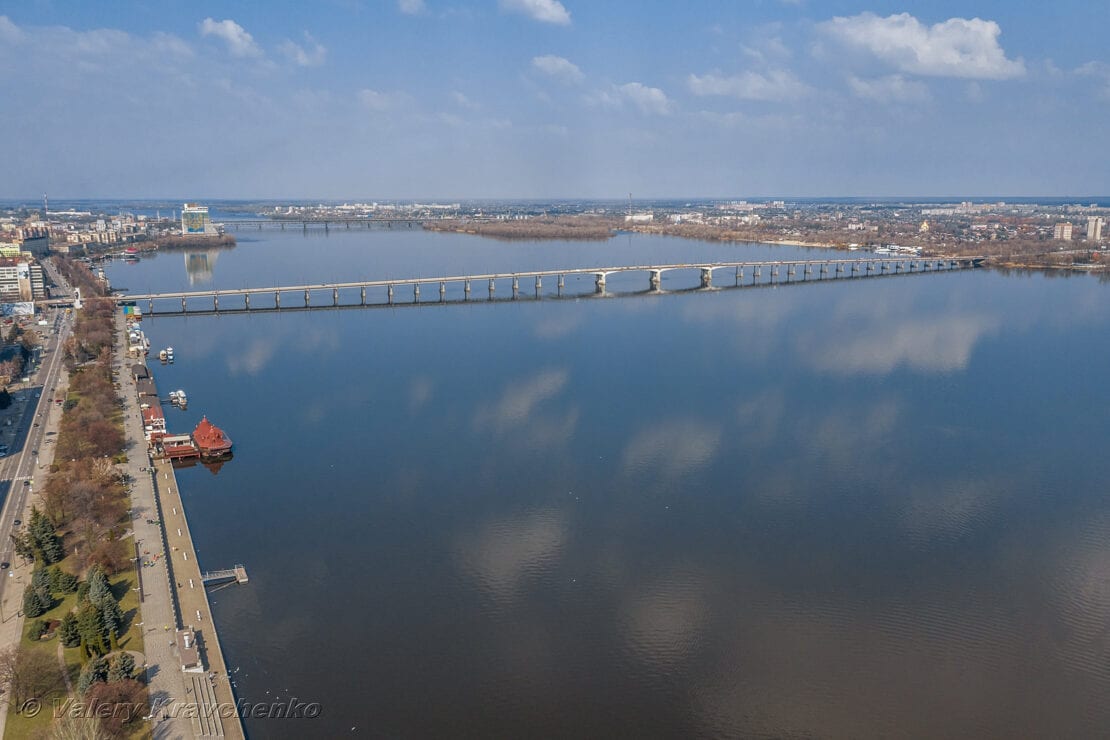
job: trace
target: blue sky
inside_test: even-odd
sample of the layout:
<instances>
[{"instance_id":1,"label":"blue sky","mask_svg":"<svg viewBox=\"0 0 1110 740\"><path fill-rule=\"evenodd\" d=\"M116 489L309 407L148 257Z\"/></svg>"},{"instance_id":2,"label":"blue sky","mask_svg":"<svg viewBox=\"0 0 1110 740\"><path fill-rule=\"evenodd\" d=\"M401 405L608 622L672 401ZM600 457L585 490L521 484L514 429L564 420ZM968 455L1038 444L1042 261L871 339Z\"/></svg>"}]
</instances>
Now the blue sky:
<instances>
[{"instance_id":1,"label":"blue sky","mask_svg":"<svg viewBox=\"0 0 1110 740\"><path fill-rule=\"evenodd\" d=\"M412 198L574 198L902 195L1077 195L1110 193L1106 158L1110 113L1109 2L818 2L814 0L604 0L318 0L314 2L70 2L0 2L0 197L118 197L407 199Z\"/></svg>"}]
</instances>

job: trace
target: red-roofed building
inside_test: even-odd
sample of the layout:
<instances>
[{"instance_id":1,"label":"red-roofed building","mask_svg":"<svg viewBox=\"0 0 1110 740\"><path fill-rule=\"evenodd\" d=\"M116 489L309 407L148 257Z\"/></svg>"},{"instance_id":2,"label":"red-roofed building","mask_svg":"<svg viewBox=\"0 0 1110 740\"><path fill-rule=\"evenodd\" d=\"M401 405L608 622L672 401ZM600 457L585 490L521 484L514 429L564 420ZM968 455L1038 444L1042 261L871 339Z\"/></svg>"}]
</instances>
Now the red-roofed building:
<instances>
[{"instance_id":1,"label":"red-roofed building","mask_svg":"<svg viewBox=\"0 0 1110 740\"><path fill-rule=\"evenodd\" d=\"M144 435L148 443L158 443L166 436L166 422L163 410L160 404L156 403L148 407L142 409L142 413L144 428Z\"/></svg>"},{"instance_id":2,"label":"red-roofed building","mask_svg":"<svg viewBox=\"0 0 1110 740\"><path fill-rule=\"evenodd\" d=\"M223 430L209 422L204 416L197 426L192 436L203 457L216 457L230 453L232 448L232 442Z\"/></svg>"}]
</instances>

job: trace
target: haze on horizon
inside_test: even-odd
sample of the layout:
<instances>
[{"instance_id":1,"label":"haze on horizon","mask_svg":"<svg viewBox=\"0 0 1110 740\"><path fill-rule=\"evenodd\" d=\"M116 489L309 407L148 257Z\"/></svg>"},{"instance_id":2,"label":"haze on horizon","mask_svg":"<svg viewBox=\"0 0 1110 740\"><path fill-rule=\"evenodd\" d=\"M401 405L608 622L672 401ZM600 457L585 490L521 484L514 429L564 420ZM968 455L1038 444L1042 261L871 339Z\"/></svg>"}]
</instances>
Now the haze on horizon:
<instances>
[{"instance_id":1,"label":"haze on horizon","mask_svg":"<svg viewBox=\"0 0 1110 740\"><path fill-rule=\"evenodd\" d=\"M1110 5L1067 0L1052 4L848 1L764 0L748 3L708 0L678 6L659 0L588 3L581 0L332 0L315 4L201 2L160 7L140 2L35 2L0 13L0 140L5 168L0 197L178 198L183 193L200 198L591 198L766 195L809 196L1070 195L1110 193L1105 158L1110 97L1110 54L1096 30L1110 24Z\"/></svg>"}]
</instances>

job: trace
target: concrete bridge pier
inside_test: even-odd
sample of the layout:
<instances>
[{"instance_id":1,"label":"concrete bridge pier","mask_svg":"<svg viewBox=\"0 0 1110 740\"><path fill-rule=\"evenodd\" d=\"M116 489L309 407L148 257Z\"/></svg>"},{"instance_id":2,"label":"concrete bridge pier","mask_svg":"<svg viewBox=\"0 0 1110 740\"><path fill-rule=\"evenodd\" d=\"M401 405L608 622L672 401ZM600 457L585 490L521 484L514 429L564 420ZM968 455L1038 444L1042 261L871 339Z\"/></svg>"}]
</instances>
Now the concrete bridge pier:
<instances>
[{"instance_id":1,"label":"concrete bridge pier","mask_svg":"<svg viewBox=\"0 0 1110 740\"><path fill-rule=\"evenodd\" d=\"M413 286L413 294L414 302L419 302L420 294L420 284L416 282Z\"/></svg>"},{"instance_id":2,"label":"concrete bridge pier","mask_svg":"<svg viewBox=\"0 0 1110 740\"><path fill-rule=\"evenodd\" d=\"M280 310L281 304L281 295L279 291L275 291L274 298L275 296L275 308Z\"/></svg>"},{"instance_id":3,"label":"concrete bridge pier","mask_svg":"<svg viewBox=\"0 0 1110 740\"><path fill-rule=\"evenodd\" d=\"M183 296L181 302L181 307L182 313L186 312L187 309L186 300Z\"/></svg>"},{"instance_id":4,"label":"concrete bridge pier","mask_svg":"<svg viewBox=\"0 0 1110 740\"><path fill-rule=\"evenodd\" d=\"M542 290L542 281L541 276L537 275L535 278L535 292L537 297L540 297Z\"/></svg>"},{"instance_id":5,"label":"concrete bridge pier","mask_svg":"<svg viewBox=\"0 0 1110 740\"><path fill-rule=\"evenodd\" d=\"M796 272L795 265L791 264L792 265L788 265L787 280L789 282L791 278L795 276Z\"/></svg>"},{"instance_id":6,"label":"concrete bridge pier","mask_svg":"<svg viewBox=\"0 0 1110 740\"><path fill-rule=\"evenodd\" d=\"M859 271L859 267L858 263L853 263L851 267L851 272L854 277Z\"/></svg>"},{"instance_id":7,"label":"concrete bridge pier","mask_svg":"<svg viewBox=\"0 0 1110 740\"><path fill-rule=\"evenodd\" d=\"M807 263L804 267L803 274L803 279L805 279L813 274L813 269L811 264Z\"/></svg>"},{"instance_id":8,"label":"concrete bridge pier","mask_svg":"<svg viewBox=\"0 0 1110 740\"><path fill-rule=\"evenodd\" d=\"M779 269L777 265L773 265L771 271L771 282L774 282L774 280L779 274Z\"/></svg>"},{"instance_id":9,"label":"concrete bridge pier","mask_svg":"<svg viewBox=\"0 0 1110 740\"><path fill-rule=\"evenodd\" d=\"M387 287L387 300L389 304L393 304L394 294L394 287L391 283Z\"/></svg>"},{"instance_id":10,"label":"concrete bridge pier","mask_svg":"<svg viewBox=\"0 0 1110 740\"><path fill-rule=\"evenodd\" d=\"M333 306L338 306L338 297L339 295L338 288L333 288Z\"/></svg>"},{"instance_id":11,"label":"concrete bridge pier","mask_svg":"<svg viewBox=\"0 0 1110 740\"><path fill-rule=\"evenodd\" d=\"M595 273L595 287L597 293L604 293L606 285L606 277L607 277L605 273Z\"/></svg>"},{"instance_id":12,"label":"concrete bridge pier","mask_svg":"<svg viewBox=\"0 0 1110 740\"><path fill-rule=\"evenodd\" d=\"M562 296L562 292L565 286L564 275L560 274L557 279L557 289L558 295Z\"/></svg>"},{"instance_id":13,"label":"concrete bridge pier","mask_svg":"<svg viewBox=\"0 0 1110 740\"><path fill-rule=\"evenodd\" d=\"M307 308L310 304L310 292L307 288L304 292L304 303Z\"/></svg>"},{"instance_id":14,"label":"concrete bridge pier","mask_svg":"<svg viewBox=\"0 0 1110 740\"><path fill-rule=\"evenodd\" d=\"M488 282L488 292L489 300L493 298L495 291L495 281L491 278Z\"/></svg>"},{"instance_id":15,"label":"concrete bridge pier","mask_svg":"<svg viewBox=\"0 0 1110 740\"><path fill-rule=\"evenodd\" d=\"M829 275L828 263L822 263L820 273L822 277Z\"/></svg>"},{"instance_id":16,"label":"concrete bridge pier","mask_svg":"<svg viewBox=\"0 0 1110 740\"><path fill-rule=\"evenodd\" d=\"M866 273L869 274L874 271L874 266L871 262L867 262L866 265Z\"/></svg>"},{"instance_id":17,"label":"concrete bridge pier","mask_svg":"<svg viewBox=\"0 0 1110 740\"><path fill-rule=\"evenodd\" d=\"M743 266L737 266L735 270L735 283L738 287L741 284L744 278L744 271Z\"/></svg>"},{"instance_id":18,"label":"concrete bridge pier","mask_svg":"<svg viewBox=\"0 0 1110 740\"><path fill-rule=\"evenodd\" d=\"M753 283L758 282L761 277L761 267L757 266L753 269Z\"/></svg>"},{"instance_id":19,"label":"concrete bridge pier","mask_svg":"<svg viewBox=\"0 0 1110 740\"><path fill-rule=\"evenodd\" d=\"M280 227L283 232L285 229L285 224L283 223L281 223Z\"/></svg>"},{"instance_id":20,"label":"concrete bridge pier","mask_svg":"<svg viewBox=\"0 0 1110 740\"><path fill-rule=\"evenodd\" d=\"M512 279L512 294L514 299L517 298L519 290L519 281L518 277L514 275Z\"/></svg>"},{"instance_id":21,"label":"concrete bridge pier","mask_svg":"<svg viewBox=\"0 0 1110 740\"><path fill-rule=\"evenodd\" d=\"M471 291L471 282L469 278L464 281L464 296L466 300L469 300L470 295Z\"/></svg>"},{"instance_id":22,"label":"concrete bridge pier","mask_svg":"<svg viewBox=\"0 0 1110 740\"><path fill-rule=\"evenodd\" d=\"M712 268L701 268L701 273L700 284L702 288L710 288L712 285Z\"/></svg>"},{"instance_id":23,"label":"concrete bridge pier","mask_svg":"<svg viewBox=\"0 0 1110 740\"><path fill-rule=\"evenodd\" d=\"M148 303L149 309L148 307L148 312L149 314L153 314L153 299L149 299Z\"/></svg>"},{"instance_id":24,"label":"concrete bridge pier","mask_svg":"<svg viewBox=\"0 0 1110 740\"><path fill-rule=\"evenodd\" d=\"M362 286L360 290L360 305L365 305L366 301L366 287Z\"/></svg>"},{"instance_id":25,"label":"concrete bridge pier","mask_svg":"<svg viewBox=\"0 0 1110 740\"><path fill-rule=\"evenodd\" d=\"M660 289L661 279L661 271L657 270L651 270L649 277L649 285L651 290L657 291Z\"/></svg>"},{"instance_id":26,"label":"concrete bridge pier","mask_svg":"<svg viewBox=\"0 0 1110 740\"><path fill-rule=\"evenodd\" d=\"M250 309L250 294L248 293L244 295L245 309L249 311Z\"/></svg>"},{"instance_id":27,"label":"concrete bridge pier","mask_svg":"<svg viewBox=\"0 0 1110 740\"><path fill-rule=\"evenodd\" d=\"M445 282L441 281L439 284L439 299L441 303L445 302L446 287Z\"/></svg>"}]
</instances>

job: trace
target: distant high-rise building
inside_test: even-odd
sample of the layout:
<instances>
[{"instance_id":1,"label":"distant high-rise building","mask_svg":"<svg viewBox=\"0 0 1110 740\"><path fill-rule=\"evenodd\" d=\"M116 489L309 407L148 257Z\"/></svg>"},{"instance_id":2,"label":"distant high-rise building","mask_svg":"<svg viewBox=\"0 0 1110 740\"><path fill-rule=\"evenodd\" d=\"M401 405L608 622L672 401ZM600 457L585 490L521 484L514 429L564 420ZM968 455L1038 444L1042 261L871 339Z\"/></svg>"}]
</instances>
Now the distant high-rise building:
<instances>
[{"instance_id":1,"label":"distant high-rise building","mask_svg":"<svg viewBox=\"0 0 1110 740\"><path fill-rule=\"evenodd\" d=\"M211 224L207 206L202 206L197 204L185 203L181 214L181 221L182 235L209 235L217 233L215 227Z\"/></svg>"},{"instance_id":2,"label":"distant high-rise building","mask_svg":"<svg viewBox=\"0 0 1110 740\"><path fill-rule=\"evenodd\" d=\"M1102 237L1102 230L1105 222L1102 217L1090 216L1087 223L1087 241L1100 241Z\"/></svg>"},{"instance_id":3,"label":"distant high-rise building","mask_svg":"<svg viewBox=\"0 0 1110 740\"><path fill-rule=\"evenodd\" d=\"M1072 239L1073 225L1069 222L1062 222L1056 224L1054 228L1053 237L1056 240L1063 240L1067 241Z\"/></svg>"}]
</instances>

